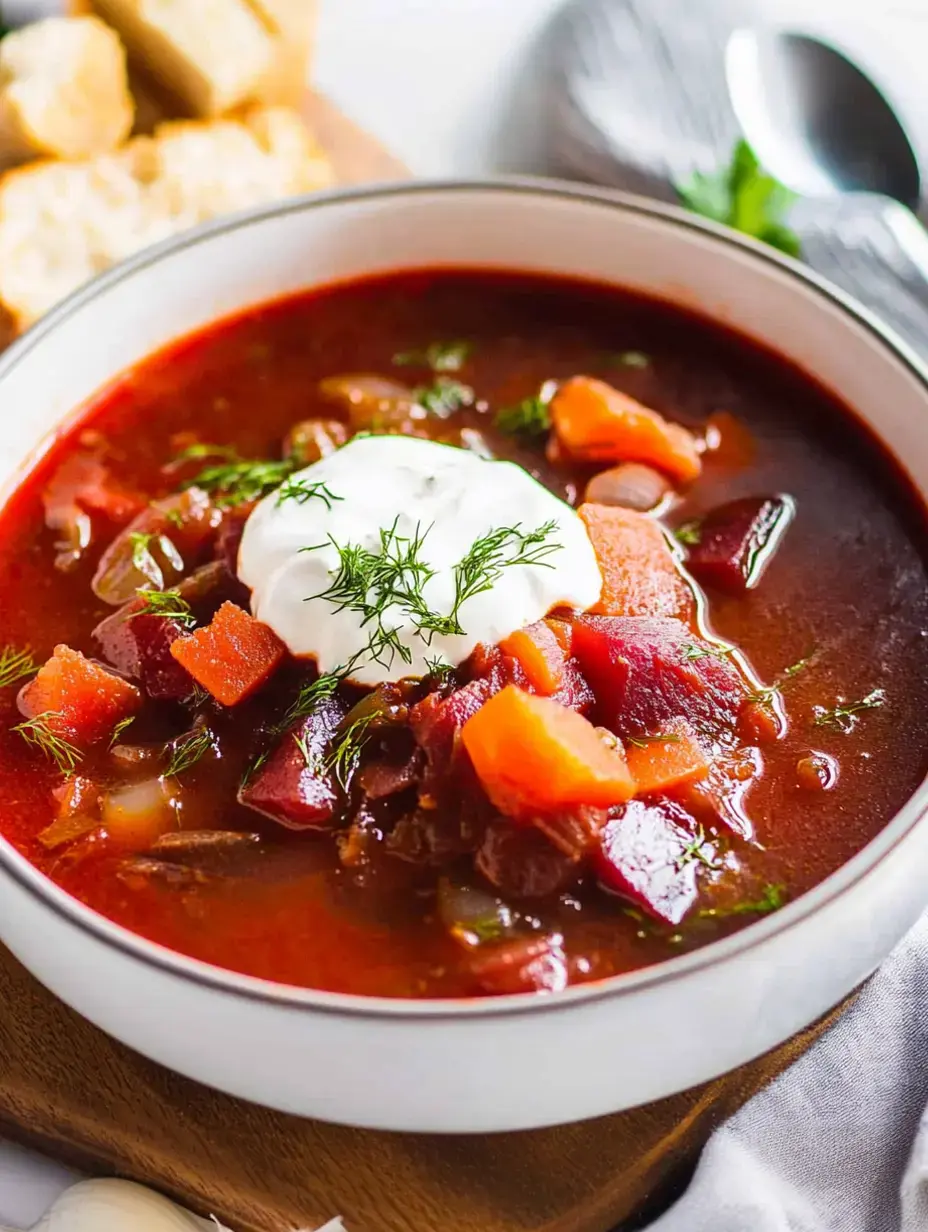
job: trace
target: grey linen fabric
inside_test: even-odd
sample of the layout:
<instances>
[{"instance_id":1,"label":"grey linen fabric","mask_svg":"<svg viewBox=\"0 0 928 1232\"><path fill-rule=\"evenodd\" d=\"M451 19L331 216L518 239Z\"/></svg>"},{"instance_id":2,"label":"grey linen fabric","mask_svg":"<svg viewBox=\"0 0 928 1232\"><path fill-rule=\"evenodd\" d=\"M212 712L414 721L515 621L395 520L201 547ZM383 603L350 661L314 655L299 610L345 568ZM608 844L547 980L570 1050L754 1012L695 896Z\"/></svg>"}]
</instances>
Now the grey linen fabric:
<instances>
[{"instance_id":1,"label":"grey linen fabric","mask_svg":"<svg viewBox=\"0 0 928 1232\"><path fill-rule=\"evenodd\" d=\"M715 1133L704 1152L689 1190L646 1232L928 1232L928 914L902 942L837 1024L791 1067Z\"/></svg>"}]
</instances>

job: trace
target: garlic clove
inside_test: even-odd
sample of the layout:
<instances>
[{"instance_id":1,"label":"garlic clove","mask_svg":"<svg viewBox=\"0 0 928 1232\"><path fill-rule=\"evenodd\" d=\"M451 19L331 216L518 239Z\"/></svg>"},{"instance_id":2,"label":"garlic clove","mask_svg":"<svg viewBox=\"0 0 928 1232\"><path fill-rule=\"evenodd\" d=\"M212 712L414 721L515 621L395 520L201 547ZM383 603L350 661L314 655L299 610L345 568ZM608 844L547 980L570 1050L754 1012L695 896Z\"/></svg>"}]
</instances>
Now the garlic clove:
<instances>
[{"instance_id":1,"label":"garlic clove","mask_svg":"<svg viewBox=\"0 0 928 1232\"><path fill-rule=\"evenodd\" d=\"M230 1232L215 1220L204 1220L181 1208L155 1192L135 1183L112 1179L92 1179L67 1188L30 1232Z\"/></svg>"}]
</instances>

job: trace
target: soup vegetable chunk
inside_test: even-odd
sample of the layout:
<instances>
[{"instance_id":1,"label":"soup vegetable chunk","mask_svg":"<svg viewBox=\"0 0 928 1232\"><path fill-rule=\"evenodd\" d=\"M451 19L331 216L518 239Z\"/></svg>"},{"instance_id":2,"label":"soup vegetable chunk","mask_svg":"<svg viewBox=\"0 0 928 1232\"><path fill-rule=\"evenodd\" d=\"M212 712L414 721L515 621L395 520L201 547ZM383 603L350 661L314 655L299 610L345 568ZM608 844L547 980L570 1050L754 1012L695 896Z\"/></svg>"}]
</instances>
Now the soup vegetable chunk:
<instances>
[{"instance_id":1,"label":"soup vegetable chunk","mask_svg":"<svg viewBox=\"0 0 928 1232\"><path fill-rule=\"evenodd\" d=\"M24 855L68 892L125 927L183 953L251 975L313 988L401 998L545 993L656 963L749 924L812 888L877 834L925 775L928 737L928 608L922 515L899 473L847 410L777 358L676 309L586 284L537 277L444 271L385 277L283 300L222 322L146 360L101 393L37 464L0 512L0 830Z\"/></svg>"}]
</instances>

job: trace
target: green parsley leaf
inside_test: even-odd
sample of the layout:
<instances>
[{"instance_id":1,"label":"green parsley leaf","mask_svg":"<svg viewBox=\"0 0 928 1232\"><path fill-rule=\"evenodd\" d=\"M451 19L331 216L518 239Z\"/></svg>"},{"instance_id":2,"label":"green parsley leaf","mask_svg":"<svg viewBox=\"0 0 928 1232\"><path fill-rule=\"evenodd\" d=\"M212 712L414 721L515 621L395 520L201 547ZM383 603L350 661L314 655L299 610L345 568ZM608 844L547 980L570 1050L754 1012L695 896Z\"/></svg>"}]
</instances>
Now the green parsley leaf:
<instances>
[{"instance_id":1,"label":"green parsley leaf","mask_svg":"<svg viewBox=\"0 0 928 1232\"><path fill-rule=\"evenodd\" d=\"M737 142L729 165L712 174L696 172L687 183L676 185L681 202L697 214L726 225L795 257L800 256L800 239L785 221L788 210L797 196L763 170L749 144L743 138Z\"/></svg>"}]
</instances>

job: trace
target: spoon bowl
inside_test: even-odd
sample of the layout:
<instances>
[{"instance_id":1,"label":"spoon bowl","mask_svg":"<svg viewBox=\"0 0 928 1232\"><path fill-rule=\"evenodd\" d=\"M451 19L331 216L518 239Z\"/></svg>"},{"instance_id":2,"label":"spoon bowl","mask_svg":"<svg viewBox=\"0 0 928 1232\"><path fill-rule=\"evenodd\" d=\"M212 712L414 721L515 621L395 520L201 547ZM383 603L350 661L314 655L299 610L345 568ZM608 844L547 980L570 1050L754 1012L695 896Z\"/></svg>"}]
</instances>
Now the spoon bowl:
<instances>
[{"instance_id":1,"label":"spoon bowl","mask_svg":"<svg viewBox=\"0 0 928 1232\"><path fill-rule=\"evenodd\" d=\"M874 83L853 63L833 47L810 36L786 31L743 28L735 30L726 44L725 66L729 96L742 130L763 165L788 187L805 196L824 196L842 192L863 191L884 194L914 209L920 200L921 177L915 153L900 119Z\"/></svg>"}]
</instances>

